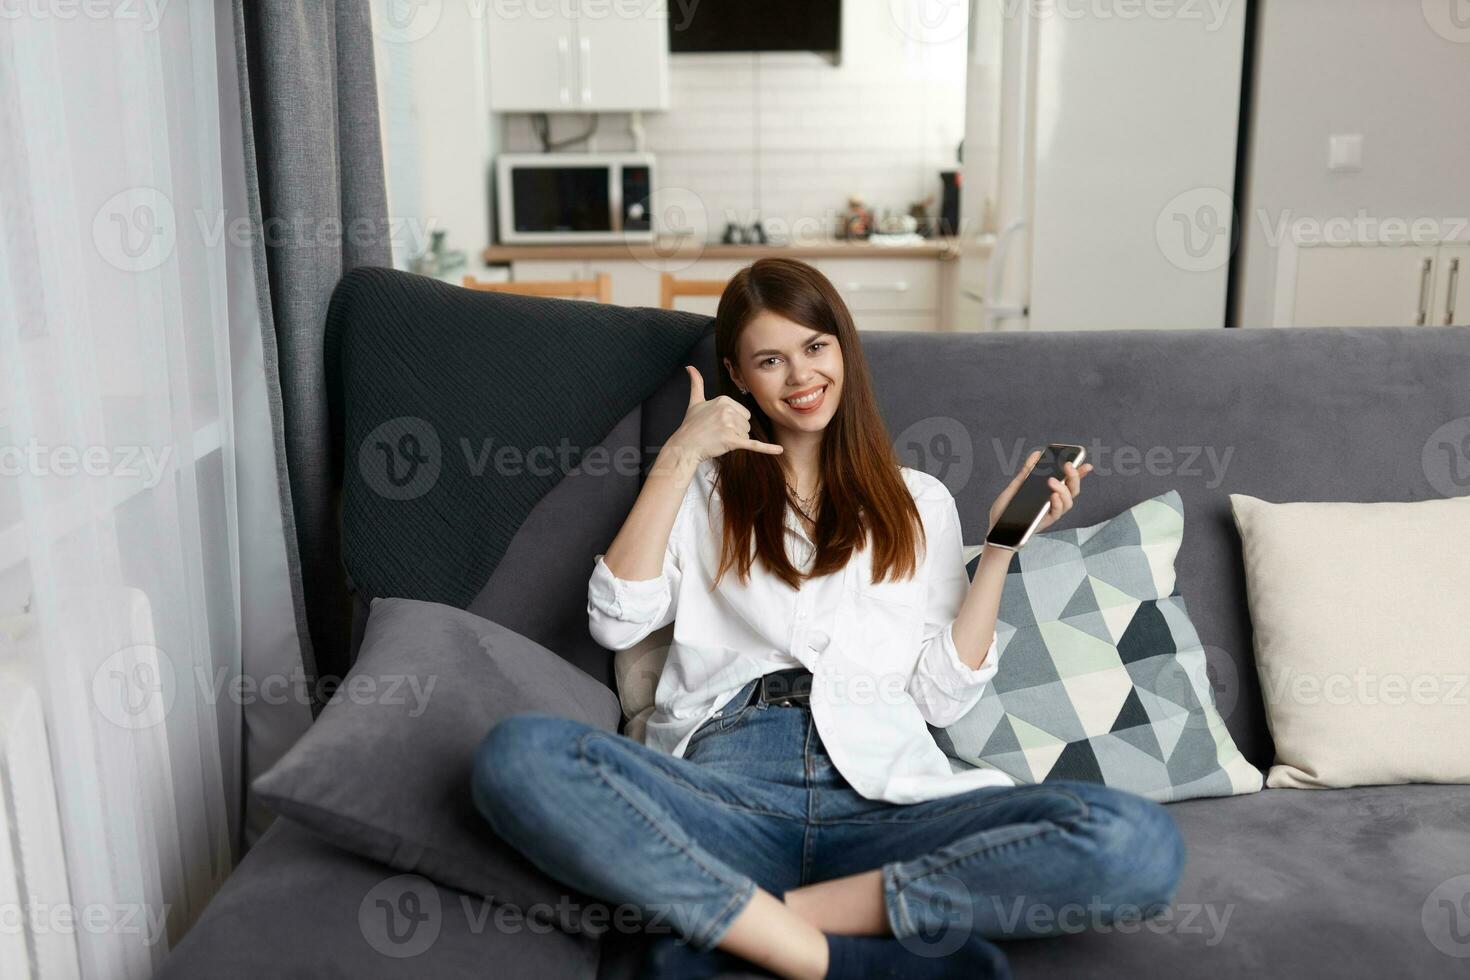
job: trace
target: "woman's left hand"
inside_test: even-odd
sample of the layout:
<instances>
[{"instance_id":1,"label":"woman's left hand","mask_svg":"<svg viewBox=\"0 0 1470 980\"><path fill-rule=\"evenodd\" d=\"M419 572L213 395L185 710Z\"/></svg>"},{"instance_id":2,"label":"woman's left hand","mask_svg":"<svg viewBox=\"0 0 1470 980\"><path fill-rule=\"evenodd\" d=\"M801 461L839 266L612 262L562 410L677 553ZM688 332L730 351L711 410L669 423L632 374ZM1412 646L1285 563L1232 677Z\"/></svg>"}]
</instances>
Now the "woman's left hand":
<instances>
[{"instance_id":1,"label":"woman's left hand","mask_svg":"<svg viewBox=\"0 0 1470 980\"><path fill-rule=\"evenodd\" d=\"M1048 484L1052 491L1048 510L1037 527L1038 532L1051 526L1073 507L1076 498L1080 495L1082 479L1094 469L1092 463L1086 463L1080 468L1069 462L1063 466L1064 480L1049 476ZM1032 453L1023 469L995 502L990 511L990 528L994 525L1019 486L1025 479L1042 455L1039 450Z\"/></svg>"}]
</instances>

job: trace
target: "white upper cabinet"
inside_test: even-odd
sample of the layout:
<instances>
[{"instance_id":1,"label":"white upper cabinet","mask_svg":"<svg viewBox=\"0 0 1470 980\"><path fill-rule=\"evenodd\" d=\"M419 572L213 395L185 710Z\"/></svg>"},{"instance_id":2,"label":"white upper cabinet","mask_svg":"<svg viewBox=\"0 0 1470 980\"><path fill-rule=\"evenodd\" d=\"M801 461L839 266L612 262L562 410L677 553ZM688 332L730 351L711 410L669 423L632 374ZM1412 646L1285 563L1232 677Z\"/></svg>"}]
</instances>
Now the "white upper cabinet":
<instances>
[{"instance_id":1,"label":"white upper cabinet","mask_svg":"<svg viewBox=\"0 0 1470 980\"><path fill-rule=\"evenodd\" d=\"M489 4L487 19L491 110L502 112L583 112L667 109L668 105L668 73L667 4L661 0L640 0L634 3L599 0L563 0L557 3Z\"/></svg>"}]
</instances>

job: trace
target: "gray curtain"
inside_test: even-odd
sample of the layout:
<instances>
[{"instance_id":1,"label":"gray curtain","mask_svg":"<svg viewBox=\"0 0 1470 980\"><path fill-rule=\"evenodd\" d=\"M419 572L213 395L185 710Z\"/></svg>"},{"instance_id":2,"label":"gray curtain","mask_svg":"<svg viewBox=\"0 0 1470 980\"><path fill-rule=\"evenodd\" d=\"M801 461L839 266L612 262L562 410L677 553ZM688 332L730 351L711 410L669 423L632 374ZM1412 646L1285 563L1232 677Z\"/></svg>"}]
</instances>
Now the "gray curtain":
<instances>
[{"instance_id":1,"label":"gray curtain","mask_svg":"<svg viewBox=\"0 0 1470 980\"><path fill-rule=\"evenodd\" d=\"M336 514L339 447L334 446L328 417L322 342L326 309L333 288L345 270L364 265L390 266L391 256L369 6L367 0L231 0L241 87L246 170L256 237L255 270L268 358L275 355L279 389L276 403L285 515L294 519L293 561L299 580L297 615L307 674L313 678L341 678L348 666L351 612L340 553Z\"/></svg>"}]
</instances>

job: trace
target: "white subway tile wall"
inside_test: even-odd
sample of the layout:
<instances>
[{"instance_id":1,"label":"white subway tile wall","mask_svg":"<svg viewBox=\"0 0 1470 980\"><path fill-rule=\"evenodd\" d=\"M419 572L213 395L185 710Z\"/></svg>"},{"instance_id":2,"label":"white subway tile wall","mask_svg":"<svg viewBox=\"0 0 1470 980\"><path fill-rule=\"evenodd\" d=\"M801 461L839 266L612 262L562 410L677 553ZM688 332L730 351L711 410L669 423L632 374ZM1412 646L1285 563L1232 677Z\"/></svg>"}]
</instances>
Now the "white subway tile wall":
<instances>
[{"instance_id":1,"label":"white subway tile wall","mask_svg":"<svg viewBox=\"0 0 1470 980\"><path fill-rule=\"evenodd\" d=\"M845 7L844 49L839 66L820 55L807 53L689 54L671 56L670 110L643 114L647 150L657 156L660 187L679 190L679 202L697 202L710 237L717 238L728 220L747 225L759 215L773 231L789 230L803 236L834 230L850 194L862 194L870 208L907 213L911 203L932 195L931 211L937 215L941 191L940 170L958 168L957 149L965 131L965 35L920 41L889 17L890 4L879 2ZM627 114L604 114L593 145L604 152L633 148ZM528 115L506 115L503 147L514 153L538 148ZM553 117L553 139L568 137L586 125L585 116Z\"/></svg>"}]
</instances>

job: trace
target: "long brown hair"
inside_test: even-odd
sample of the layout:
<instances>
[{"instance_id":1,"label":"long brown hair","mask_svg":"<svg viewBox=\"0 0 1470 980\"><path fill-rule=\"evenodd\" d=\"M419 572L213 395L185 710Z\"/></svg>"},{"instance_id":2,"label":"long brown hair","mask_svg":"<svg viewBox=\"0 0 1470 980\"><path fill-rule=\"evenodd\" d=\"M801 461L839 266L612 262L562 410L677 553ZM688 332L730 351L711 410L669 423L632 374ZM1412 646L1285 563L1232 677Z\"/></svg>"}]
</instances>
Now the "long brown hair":
<instances>
[{"instance_id":1,"label":"long brown hair","mask_svg":"<svg viewBox=\"0 0 1470 980\"><path fill-rule=\"evenodd\" d=\"M741 395L723 362L740 365L739 339L748 323L764 310L837 338L845 368L838 409L824 431L819 456L823 490L815 520L816 553L808 576L816 578L839 570L871 540L874 581L912 577L917 567L916 544L923 536L923 526L877 406L861 344L849 310L827 278L809 264L789 258L762 258L736 273L723 292L716 315L716 355L720 366L719 392L738 401L751 412L751 439L773 441L773 425L752 394ZM796 590L804 578L787 557L784 526L789 499L784 469L776 455L734 450L717 458L717 479L724 515L721 555L715 582L732 566L745 583L755 560Z\"/></svg>"}]
</instances>

